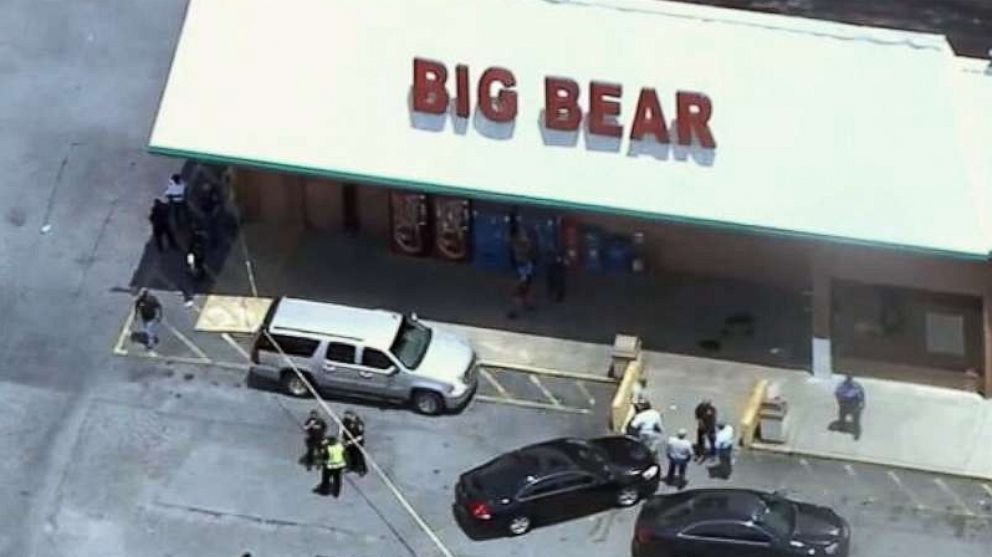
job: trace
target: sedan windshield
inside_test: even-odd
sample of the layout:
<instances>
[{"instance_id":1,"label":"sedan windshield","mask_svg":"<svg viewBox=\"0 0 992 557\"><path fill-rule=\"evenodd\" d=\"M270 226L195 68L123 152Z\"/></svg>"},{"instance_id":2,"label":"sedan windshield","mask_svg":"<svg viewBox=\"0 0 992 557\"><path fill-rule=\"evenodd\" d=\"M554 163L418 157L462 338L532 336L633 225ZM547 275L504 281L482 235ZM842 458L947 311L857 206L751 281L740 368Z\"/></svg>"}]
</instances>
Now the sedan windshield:
<instances>
[{"instance_id":1,"label":"sedan windshield","mask_svg":"<svg viewBox=\"0 0 992 557\"><path fill-rule=\"evenodd\" d=\"M404 317L396 338L391 347L391 351L403 364L408 369L415 369L422 361L431 339L431 330L422 324L407 317Z\"/></svg>"},{"instance_id":2,"label":"sedan windshield","mask_svg":"<svg viewBox=\"0 0 992 557\"><path fill-rule=\"evenodd\" d=\"M791 535L794 523L794 506L790 501L777 497L770 497L765 499L766 507L764 514L758 517L758 522L764 526L777 536L781 538L787 537Z\"/></svg>"}]
</instances>

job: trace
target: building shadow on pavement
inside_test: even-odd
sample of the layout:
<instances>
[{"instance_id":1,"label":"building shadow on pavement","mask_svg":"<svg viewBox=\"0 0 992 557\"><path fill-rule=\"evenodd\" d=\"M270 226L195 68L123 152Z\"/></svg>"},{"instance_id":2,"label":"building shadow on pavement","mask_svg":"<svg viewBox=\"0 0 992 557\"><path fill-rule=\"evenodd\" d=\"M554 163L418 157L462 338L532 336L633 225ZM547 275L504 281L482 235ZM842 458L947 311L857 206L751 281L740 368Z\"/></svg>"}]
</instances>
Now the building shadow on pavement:
<instances>
[{"instance_id":1,"label":"building shadow on pavement","mask_svg":"<svg viewBox=\"0 0 992 557\"><path fill-rule=\"evenodd\" d=\"M384 242L367 237L296 228L286 225L251 223L242 228L243 239L233 233L208 260L216 274L200 284L192 283L181 255L174 252L159 255L150 243L132 279L132 285L197 293L275 297L284 295L356 306L414 312L426 319L609 345L617 333L640 335L645 349L780 367L809 369L811 332L807 298L802 293L741 281L668 272L658 268L645 273L590 273L579 270L568 271L565 300L552 302L541 274L535 280L534 309L509 320L514 282L513 272L484 269L472 264L394 254ZM252 264L245 265L244 252Z\"/></svg>"}]
</instances>

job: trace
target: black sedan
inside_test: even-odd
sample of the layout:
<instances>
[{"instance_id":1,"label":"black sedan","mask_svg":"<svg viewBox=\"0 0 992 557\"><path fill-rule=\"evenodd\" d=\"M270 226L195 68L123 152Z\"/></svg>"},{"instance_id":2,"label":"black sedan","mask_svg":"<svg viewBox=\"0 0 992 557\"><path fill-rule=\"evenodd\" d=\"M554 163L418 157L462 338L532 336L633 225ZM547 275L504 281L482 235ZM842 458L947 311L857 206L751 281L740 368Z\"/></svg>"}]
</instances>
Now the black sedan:
<instances>
[{"instance_id":1,"label":"black sedan","mask_svg":"<svg viewBox=\"0 0 992 557\"><path fill-rule=\"evenodd\" d=\"M637 520L632 548L633 557L712 557L730 555L737 557L832 556L844 557L848 555L850 532L847 522L828 508L790 500L780 495L748 490L722 489L701 489L653 498L645 503Z\"/></svg>"},{"instance_id":2,"label":"black sedan","mask_svg":"<svg viewBox=\"0 0 992 557\"><path fill-rule=\"evenodd\" d=\"M455 511L466 528L494 529L514 535L523 535L535 525L596 511L612 505L628 507L656 491L659 479L659 466L651 452L635 439L623 435L586 440L563 438L525 447L503 455L461 475L456 487Z\"/></svg>"}]
</instances>

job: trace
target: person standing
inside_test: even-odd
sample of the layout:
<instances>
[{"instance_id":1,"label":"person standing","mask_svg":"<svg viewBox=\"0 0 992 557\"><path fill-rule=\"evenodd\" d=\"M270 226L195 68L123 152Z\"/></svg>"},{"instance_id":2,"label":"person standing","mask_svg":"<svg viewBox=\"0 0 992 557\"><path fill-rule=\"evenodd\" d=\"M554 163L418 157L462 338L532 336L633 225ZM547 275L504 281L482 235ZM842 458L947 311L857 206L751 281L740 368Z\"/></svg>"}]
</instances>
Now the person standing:
<instances>
[{"instance_id":1,"label":"person standing","mask_svg":"<svg viewBox=\"0 0 992 557\"><path fill-rule=\"evenodd\" d=\"M664 440L664 432L662 416L660 412L652 407L649 401L643 401L635 406L636 413L628 425L627 430L629 434L636 435L641 442L654 454L655 458L659 458Z\"/></svg>"},{"instance_id":2,"label":"person standing","mask_svg":"<svg viewBox=\"0 0 992 557\"><path fill-rule=\"evenodd\" d=\"M533 307L530 301L530 293L536 269L533 244L526 230L522 225L518 224L511 241L512 256L517 280L513 295L514 308L509 312L508 317L514 320L518 315L519 311L523 309L532 309Z\"/></svg>"},{"instance_id":3,"label":"person standing","mask_svg":"<svg viewBox=\"0 0 992 557\"><path fill-rule=\"evenodd\" d=\"M847 374L845 378L838 386L835 391L835 395L838 405L838 428L843 431L851 431L855 440L859 440L861 433L861 415L865 405L865 393L863 387L856 381L851 374ZM852 419L849 428L847 417Z\"/></svg>"},{"instance_id":4,"label":"person standing","mask_svg":"<svg viewBox=\"0 0 992 557\"><path fill-rule=\"evenodd\" d=\"M717 411L710 399L703 399L695 409L695 416L697 423L697 431L696 452L697 458L701 461L711 458L716 454L715 444Z\"/></svg>"},{"instance_id":5,"label":"person standing","mask_svg":"<svg viewBox=\"0 0 992 557\"><path fill-rule=\"evenodd\" d=\"M693 447L691 442L687 438L687 431L684 429L680 429L675 436L669 438L667 442L667 454L669 466L665 481L669 485L674 485L680 489L684 488L687 483L685 476L687 466L693 455Z\"/></svg>"},{"instance_id":6,"label":"person standing","mask_svg":"<svg viewBox=\"0 0 992 557\"><path fill-rule=\"evenodd\" d=\"M206 231L201 226L195 226L191 236L189 248L186 255L187 265L195 281L202 281L206 276L206 269L205 264L207 244L208 240Z\"/></svg>"},{"instance_id":7,"label":"person standing","mask_svg":"<svg viewBox=\"0 0 992 557\"><path fill-rule=\"evenodd\" d=\"M331 436L324 439L321 444L322 463L321 470L321 482L314 490L315 492L325 496L330 494L337 498L340 494L341 482L341 474L346 465L344 454L344 447L338 441L336 437Z\"/></svg>"},{"instance_id":8,"label":"person standing","mask_svg":"<svg viewBox=\"0 0 992 557\"><path fill-rule=\"evenodd\" d=\"M327 425L316 410L311 410L307 419L304 423L303 428L305 436L305 451L302 461L309 471L314 465L318 464L318 455L321 449L321 444L324 439L327 429Z\"/></svg>"},{"instance_id":9,"label":"person standing","mask_svg":"<svg viewBox=\"0 0 992 557\"><path fill-rule=\"evenodd\" d=\"M170 249L177 249L178 245L170 223L169 212L168 206L161 199L155 199L149 217L155 243L159 252L164 251L163 242L163 236L168 242Z\"/></svg>"},{"instance_id":10,"label":"person standing","mask_svg":"<svg viewBox=\"0 0 992 557\"><path fill-rule=\"evenodd\" d=\"M547 289L549 298L555 303L559 303L563 301L565 293L566 268L563 254L555 250L547 264Z\"/></svg>"},{"instance_id":11,"label":"person standing","mask_svg":"<svg viewBox=\"0 0 992 557\"><path fill-rule=\"evenodd\" d=\"M367 472L367 468L364 454L362 450L365 444L365 426L363 421L357 414L348 409L344 414L342 421L342 426L346 433L342 434L345 450L345 458L349 470L354 471L363 477Z\"/></svg>"},{"instance_id":12,"label":"person standing","mask_svg":"<svg viewBox=\"0 0 992 557\"><path fill-rule=\"evenodd\" d=\"M142 288L136 301L134 307L136 315L138 316L144 343L147 349L150 350L160 341L157 335L157 327L163 318L163 311L160 303L155 296L151 294L147 288Z\"/></svg>"},{"instance_id":13,"label":"person standing","mask_svg":"<svg viewBox=\"0 0 992 557\"><path fill-rule=\"evenodd\" d=\"M184 224L186 221L185 207L186 197L186 184L180 174L172 174L167 185L164 195L168 203L168 209L174 221L177 226Z\"/></svg>"},{"instance_id":14,"label":"person standing","mask_svg":"<svg viewBox=\"0 0 992 557\"><path fill-rule=\"evenodd\" d=\"M733 427L729 424L725 423L720 423L717 430L715 440L716 453L718 458L718 471L720 476L725 479L729 479L732 472L732 454L735 438Z\"/></svg>"}]
</instances>

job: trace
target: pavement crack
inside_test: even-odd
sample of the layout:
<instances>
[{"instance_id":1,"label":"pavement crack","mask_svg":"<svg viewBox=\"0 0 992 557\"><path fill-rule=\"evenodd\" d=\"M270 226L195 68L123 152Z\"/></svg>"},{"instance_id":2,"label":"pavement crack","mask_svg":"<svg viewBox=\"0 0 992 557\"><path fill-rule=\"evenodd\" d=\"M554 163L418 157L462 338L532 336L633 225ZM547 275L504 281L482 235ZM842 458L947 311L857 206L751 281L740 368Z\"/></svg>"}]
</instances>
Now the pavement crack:
<instances>
[{"instance_id":1,"label":"pavement crack","mask_svg":"<svg viewBox=\"0 0 992 557\"><path fill-rule=\"evenodd\" d=\"M218 519L232 519L245 521L265 526L278 527L287 527L311 529L318 529L338 534L342 534L354 537L368 538L369 534L332 526L326 524L270 518L247 514L215 510L196 506L173 504L160 501L153 501L152 506L161 508L180 511L209 516ZM385 540L384 536L379 535L374 537L380 540Z\"/></svg>"}]
</instances>

